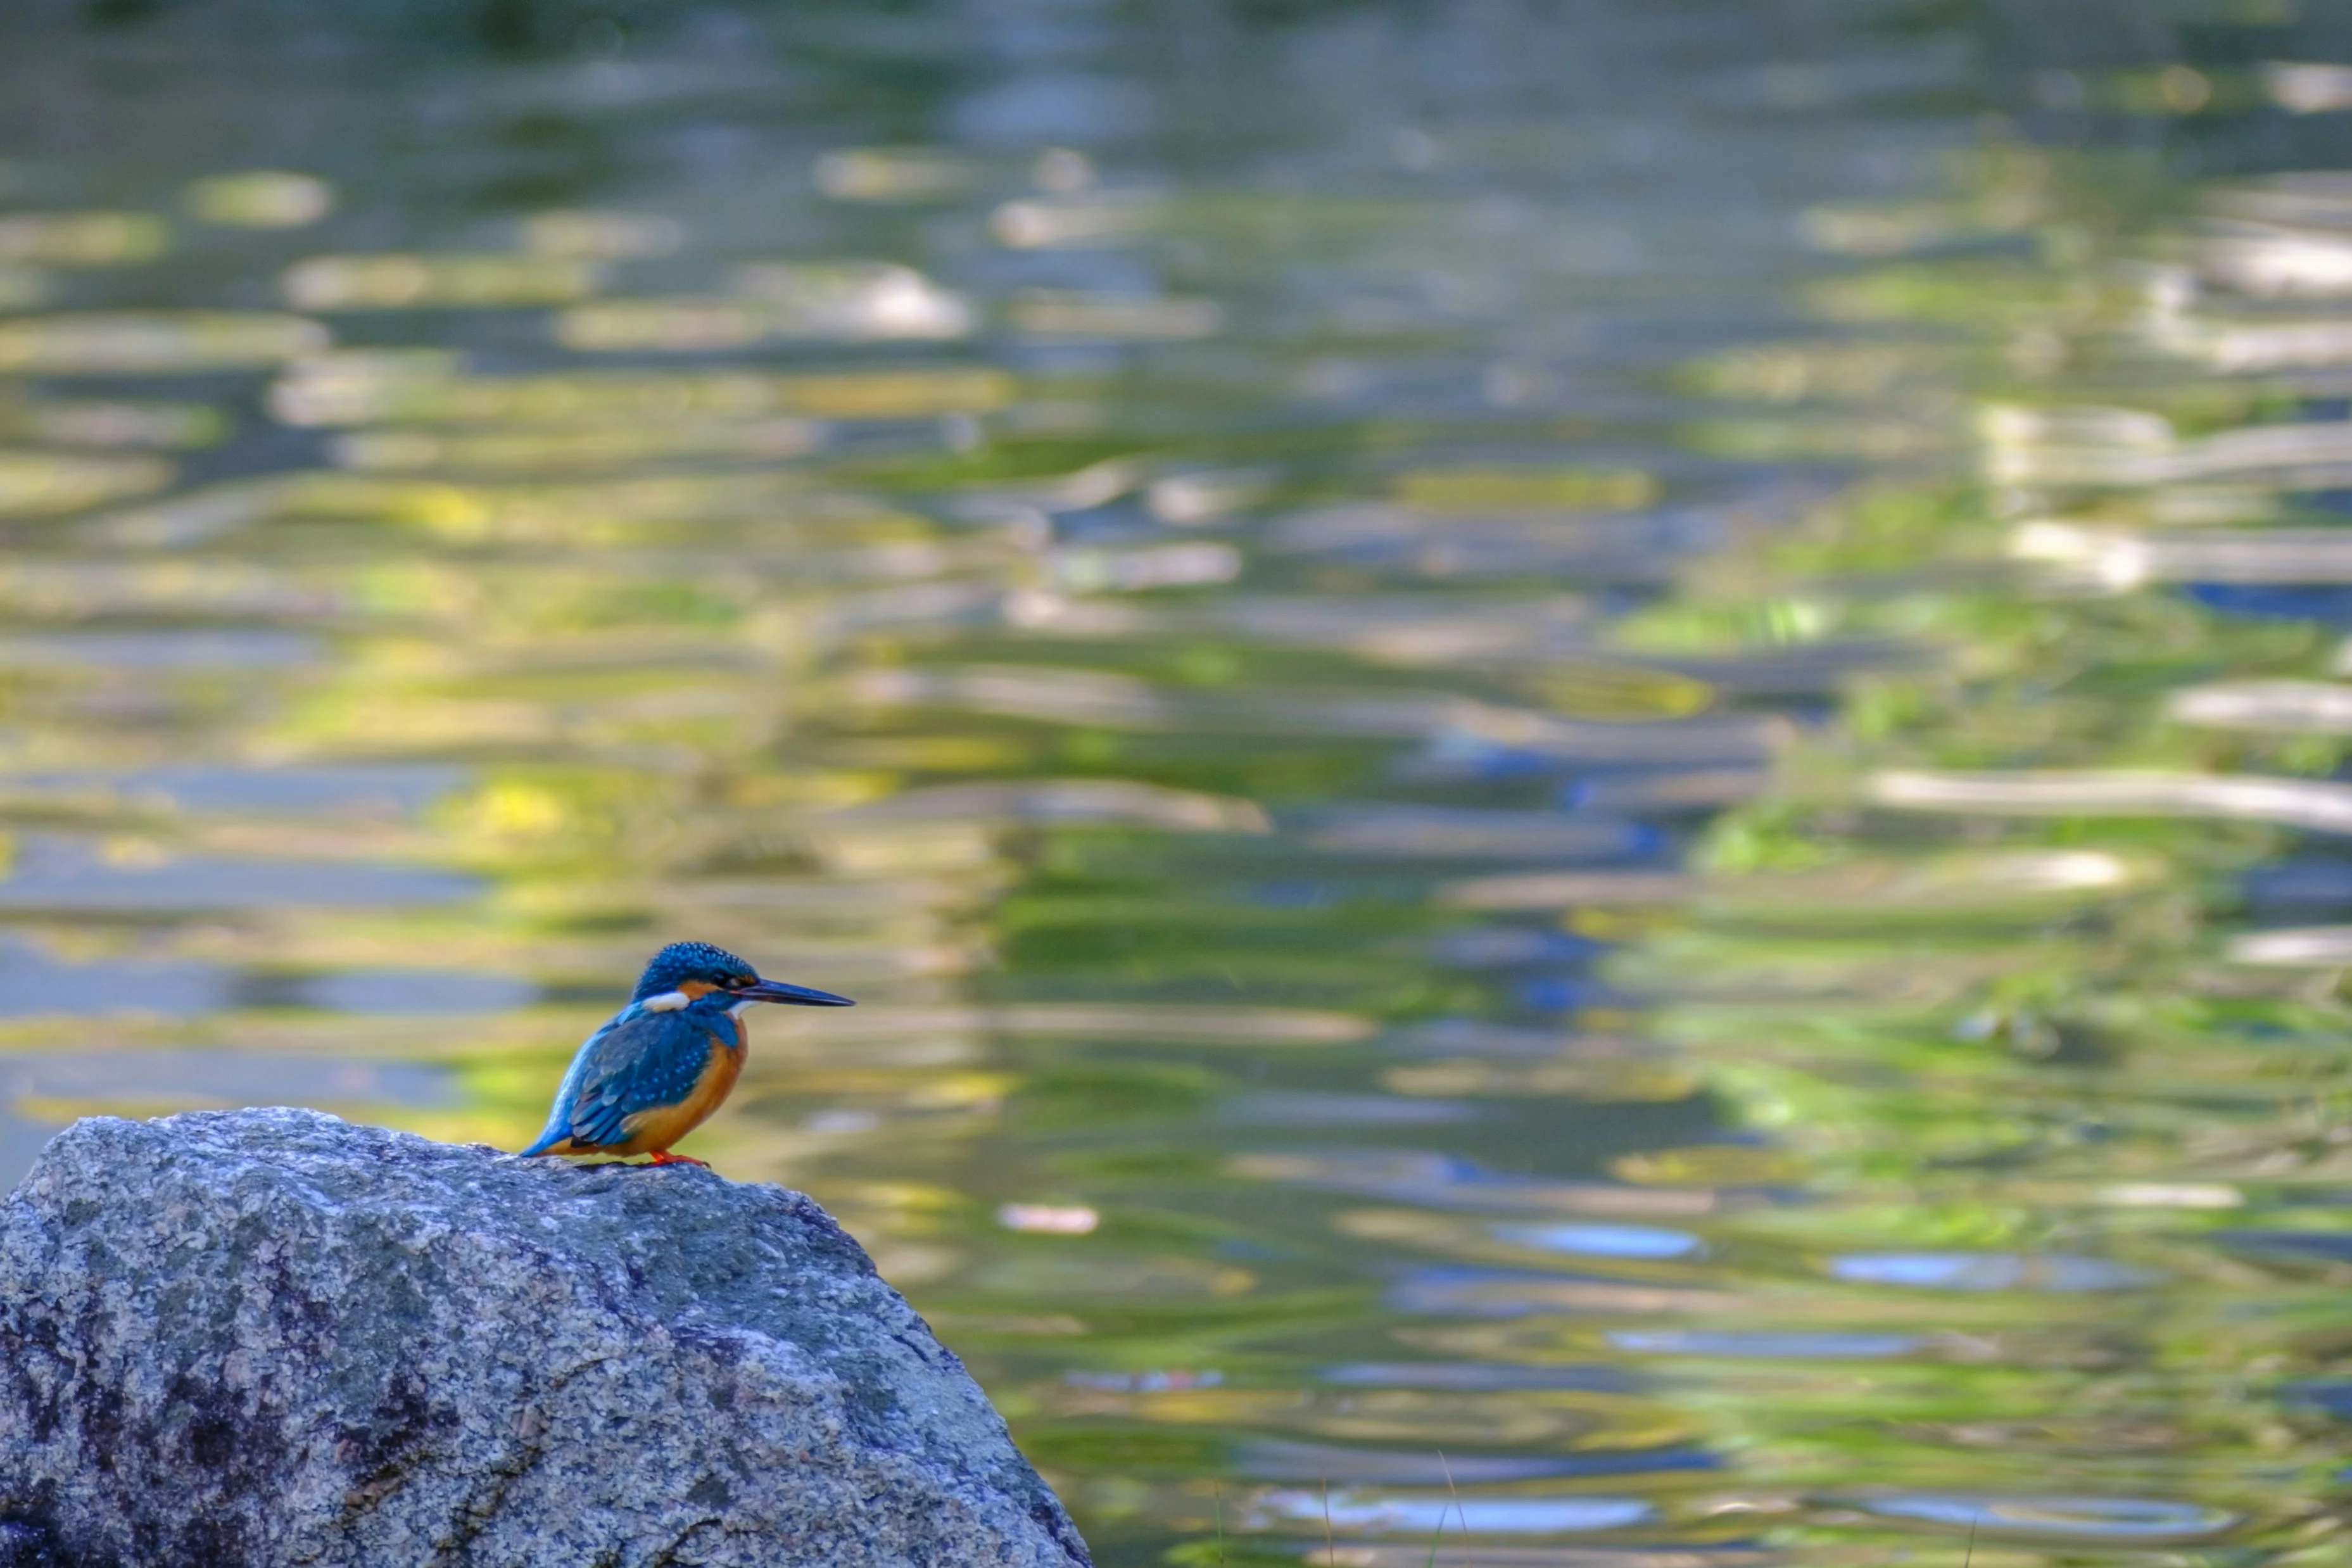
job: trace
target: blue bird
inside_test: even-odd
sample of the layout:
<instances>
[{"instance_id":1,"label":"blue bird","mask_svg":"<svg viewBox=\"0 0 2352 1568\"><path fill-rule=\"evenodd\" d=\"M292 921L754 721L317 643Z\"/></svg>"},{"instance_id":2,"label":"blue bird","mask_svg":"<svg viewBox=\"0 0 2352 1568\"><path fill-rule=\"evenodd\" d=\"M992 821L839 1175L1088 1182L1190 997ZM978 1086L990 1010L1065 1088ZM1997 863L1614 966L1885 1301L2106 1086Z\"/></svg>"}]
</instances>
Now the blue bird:
<instances>
[{"instance_id":1,"label":"blue bird","mask_svg":"<svg viewBox=\"0 0 2352 1568\"><path fill-rule=\"evenodd\" d=\"M705 1163L669 1152L671 1146L711 1114L727 1097L740 1074L749 1044L743 1016L759 1002L816 1006L853 1006L850 999L824 992L761 979L746 961L707 942L677 942L661 949L643 972L629 1004L583 1041L557 1090L545 1130L521 1155L650 1154L652 1163Z\"/></svg>"}]
</instances>

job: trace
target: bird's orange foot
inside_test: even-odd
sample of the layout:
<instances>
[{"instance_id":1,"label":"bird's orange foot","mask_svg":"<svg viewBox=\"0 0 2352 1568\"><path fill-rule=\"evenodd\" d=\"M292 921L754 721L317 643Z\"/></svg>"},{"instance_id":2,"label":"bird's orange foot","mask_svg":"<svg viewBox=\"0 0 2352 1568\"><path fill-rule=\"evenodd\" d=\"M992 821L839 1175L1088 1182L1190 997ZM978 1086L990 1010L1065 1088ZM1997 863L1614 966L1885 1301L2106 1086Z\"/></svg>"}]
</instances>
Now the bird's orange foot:
<instances>
[{"instance_id":1,"label":"bird's orange foot","mask_svg":"<svg viewBox=\"0 0 2352 1568\"><path fill-rule=\"evenodd\" d=\"M678 1155L667 1151L655 1151L648 1154L648 1163L657 1165L680 1164L709 1169L707 1163L694 1157Z\"/></svg>"}]
</instances>

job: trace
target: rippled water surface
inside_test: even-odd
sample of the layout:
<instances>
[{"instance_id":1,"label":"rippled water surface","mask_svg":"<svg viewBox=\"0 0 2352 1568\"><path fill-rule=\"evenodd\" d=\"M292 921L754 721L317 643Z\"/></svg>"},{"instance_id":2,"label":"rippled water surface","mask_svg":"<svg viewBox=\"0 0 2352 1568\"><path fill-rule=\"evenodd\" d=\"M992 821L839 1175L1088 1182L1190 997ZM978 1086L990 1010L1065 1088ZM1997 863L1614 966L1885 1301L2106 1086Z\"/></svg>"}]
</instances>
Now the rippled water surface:
<instances>
[{"instance_id":1,"label":"rippled water surface","mask_svg":"<svg viewBox=\"0 0 2352 1568\"><path fill-rule=\"evenodd\" d=\"M734 1102L688 1146L730 1176L804 1185L839 1214L979 1374L1108 1563L1667 1568L1751 1563L2337 1563L2352 1379L2352 11L2326 0L1665 0L693 5L519 0L280 8L265 0L31 0L0 15L0 1180L73 1115L293 1100L453 1139L522 1142L570 1052L661 941L706 937L862 1006L764 1017Z\"/></svg>"}]
</instances>

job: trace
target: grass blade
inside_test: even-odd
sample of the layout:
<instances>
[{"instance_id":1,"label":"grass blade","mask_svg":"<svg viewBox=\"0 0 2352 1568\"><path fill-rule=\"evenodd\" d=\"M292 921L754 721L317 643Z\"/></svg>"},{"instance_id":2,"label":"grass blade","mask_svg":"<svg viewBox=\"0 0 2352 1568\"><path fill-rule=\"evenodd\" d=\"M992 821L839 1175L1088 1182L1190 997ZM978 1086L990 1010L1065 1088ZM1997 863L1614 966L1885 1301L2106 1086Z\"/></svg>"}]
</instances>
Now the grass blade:
<instances>
[{"instance_id":1,"label":"grass blade","mask_svg":"<svg viewBox=\"0 0 2352 1568\"><path fill-rule=\"evenodd\" d=\"M1470 1552L1473 1543L1470 1527L1450 1469L1450 1465L1442 1450L1437 1450L1438 1455L1455 1513L1465 1540L1465 1568L1470 1568ZM1444 1513L1441 1510L1440 1525L1442 1530Z\"/></svg>"}]
</instances>

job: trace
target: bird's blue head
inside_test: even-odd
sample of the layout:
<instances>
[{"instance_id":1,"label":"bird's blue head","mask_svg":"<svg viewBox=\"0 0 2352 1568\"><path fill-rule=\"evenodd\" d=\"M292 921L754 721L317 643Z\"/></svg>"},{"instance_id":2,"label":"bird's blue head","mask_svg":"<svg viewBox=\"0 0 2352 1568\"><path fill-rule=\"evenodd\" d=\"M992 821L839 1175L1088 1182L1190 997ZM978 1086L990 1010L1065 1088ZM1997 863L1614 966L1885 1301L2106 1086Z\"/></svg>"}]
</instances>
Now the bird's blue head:
<instances>
[{"instance_id":1,"label":"bird's blue head","mask_svg":"<svg viewBox=\"0 0 2352 1568\"><path fill-rule=\"evenodd\" d=\"M767 1002L801 1005L842 1006L854 1005L850 999L825 992L761 979L746 960L712 944L692 941L669 944L655 955L642 973L631 1000L639 1003L662 996L681 996L689 1002L714 993L723 993L733 1001Z\"/></svg>"}]
</instances>

